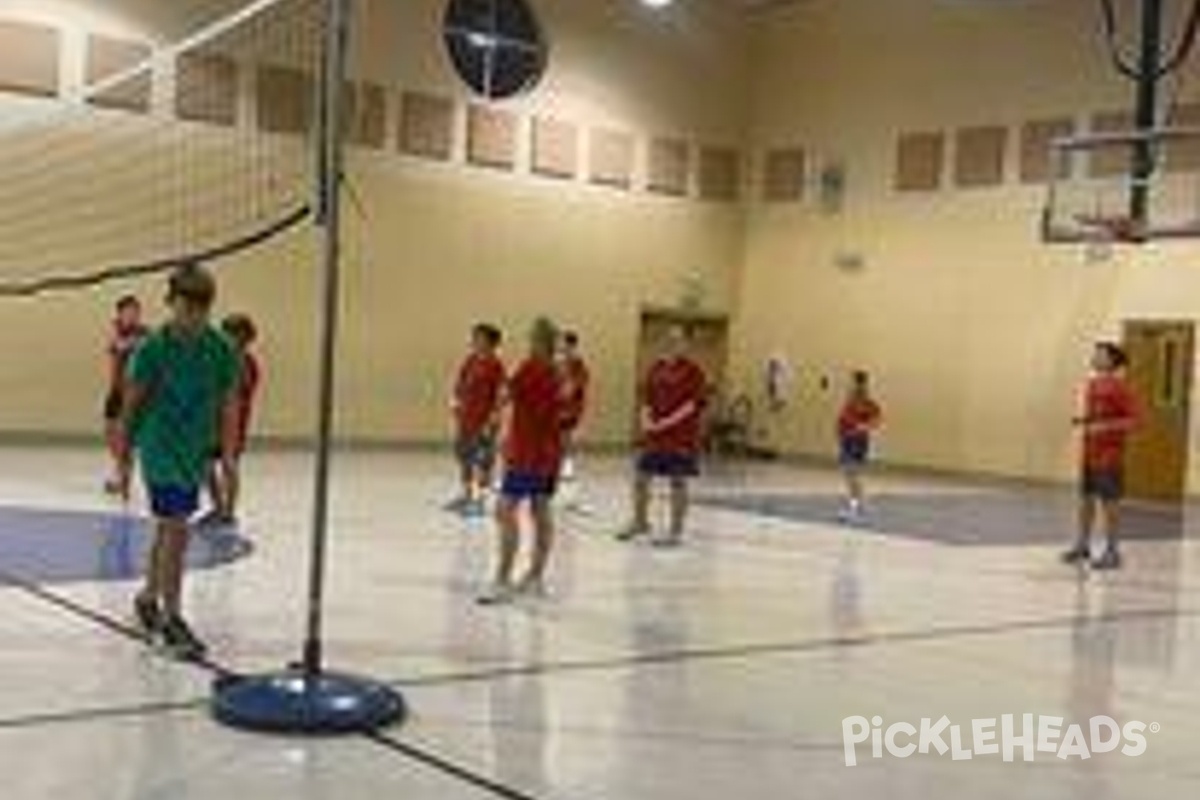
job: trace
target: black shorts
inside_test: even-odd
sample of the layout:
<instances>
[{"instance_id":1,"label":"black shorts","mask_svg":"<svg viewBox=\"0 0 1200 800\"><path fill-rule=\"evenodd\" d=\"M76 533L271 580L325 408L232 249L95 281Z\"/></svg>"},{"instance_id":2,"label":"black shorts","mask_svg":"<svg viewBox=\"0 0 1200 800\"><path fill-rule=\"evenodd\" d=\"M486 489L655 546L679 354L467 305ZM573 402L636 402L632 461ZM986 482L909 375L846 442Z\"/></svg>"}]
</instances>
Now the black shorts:
<instances>
[{"instance_id":1,"label":"black shorts","mask_svg":"<svg viewBox=\"0 0 1200 800\"><path fill-rule=\"evenodd\" d=\"M107 421L116 421L121 417L123 409L123 396L121 390L113 387L108 393L105 398L103 406L103 418Z\"/></svg>"},{"instance_id":2,"label":"black shorts","mask_svg":"<svg viewBox=\"0 0 1200 800\"><path fill-rule=\"evenodd\" d=\"M839 463L844 467L853 467L865 465L869 459L870 453L870 437L861 435L849 435L840 437L839 446Z\"/></svg>"},{"instance_id":3,"label":"black shorts","mask_svg":"<svg viewBox=\"0 0 1200 800\"><path fill-rule=\"evenodd\" d=\"M474 434L460 434L455 445L456 456L460 463L466 466L486 471L493 468L496 458L496 444L494 435L489 431L484 431Z\"/></svg>"},{"instance_id":4,"label":"black shorts","mask_svg":"<svg viewBox=\"0 0 1200 800\"><path fill-rule=\"evenodd\" d=\"M1099 469L1085 468L1081 478L1081 493L1083 497L1097 499L1108 502L1115 502L1122 499L1124 492L1124 482L1122 469Z\"/></svg>"},{"instance_id":5,"label":"black shorts","mask_svg":"<svg viewBox=\"0 0 1200 800\"><path fill-rule=\"evenodd\" d=\"M553 497L557 488L557 476L540 474L515 470L507 470L502 478L501 495L510 502L517 503L527 500L533 502L543 501Z\"/></svg>"},{"instance_id":6,"label":"black shorts","mask_svg":"<svg viewBox=\"0 0 1200 800\"><path fill-rule=\"evenodd\" d=\"M667 453L646 451L637 458L636 468L638 472L647 477L654 477L676 479L694 478L700 474L698 458L694 455L683 453Z\"/></svg>"}]
</instances>

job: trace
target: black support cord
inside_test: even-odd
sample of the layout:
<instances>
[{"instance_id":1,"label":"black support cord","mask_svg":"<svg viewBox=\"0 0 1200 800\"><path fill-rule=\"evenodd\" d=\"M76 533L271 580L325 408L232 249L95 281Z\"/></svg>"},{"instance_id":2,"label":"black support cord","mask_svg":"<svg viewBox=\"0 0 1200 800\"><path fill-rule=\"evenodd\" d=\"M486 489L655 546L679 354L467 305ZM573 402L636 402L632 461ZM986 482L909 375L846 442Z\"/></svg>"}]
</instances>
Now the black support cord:
<instances>
[{"instance_id":1,"label":"black support cord","mask_svg":"<svg viewBox=\"0 0 1200 800\"><path fill-rule=\"evenodd\" d=\"M86 289L108 283L167 272L184 263L204 263L232 256L260 245L292 229L310 217L312 208L306 203L265 226L238 239L200 251L179 254L138 264L119 265L107 267L90 272L70 275L56 275L24 281L0 282L0 298L31 297L50 292Z\"/></svg>"}]
</instances>

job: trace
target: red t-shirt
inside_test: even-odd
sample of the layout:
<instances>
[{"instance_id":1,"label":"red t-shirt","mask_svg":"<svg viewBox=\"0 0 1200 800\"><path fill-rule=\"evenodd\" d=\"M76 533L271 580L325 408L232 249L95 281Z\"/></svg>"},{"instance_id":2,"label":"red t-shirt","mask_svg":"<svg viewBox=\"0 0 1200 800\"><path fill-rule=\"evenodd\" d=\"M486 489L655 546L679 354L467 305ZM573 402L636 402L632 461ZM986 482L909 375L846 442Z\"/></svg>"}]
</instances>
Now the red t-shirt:
<instances>
[{"instance_id":1,"label":"red t-shirt","mask_svg":"<svg viewBox=\"0 0 1200 800\"><path fill-rule=\"evenodd\" d=\"M561 367L563 397L562 402L562 424L565 431L572 432L579 427L585 411L590 377L590 373L583 359L577 356L573 356L564 360Z\"/></svg>"},{"instance_id":2,"label":"red t-shirt","mask_svg":"<svg viewBox=\"0 0 1200 800\"><path fill-rule=\"evenodd\" d=\"M879 424L882 418L882 412L880 406L872 399L868 397L853 397L846 400L839 415L837 429L840 438L856 436L869 436L872 429Z\"/></svg>"},{"instance_id":3,"label":"red t-shirt","mask_svg":"<svg viewBox=\"0 0 1200 800\"><path fill-rule=\"evenodd\" d=\"M457 423L461 435L472 436L481 433L491 419L498 405L505 378L504 365L495 354L473 353L466 358L460 369L455 390Z\"/></svg>"},{"instance_id":4,"label":"red t-shirt","mask_svg":"<svg viewBox=\"0 0 1200 800\"><path fill-rule=\"evenodd\" d=\"M652 420L660 420L671 416L689 403L693 404L692 412L669 428L643 433L643 448L649 452L675 455L696 455L701 448L703 410L707 400L707 379L701 367L687 357L658 359L650 368L643 389L643 406L648 409Z\"/></svg>"},{"instance_id":5,"label":"red t-shirt","mask_svg":"<svg viewBox=\"0 0 1200 800\"><path fill-rule=\"evenodd\" d=\"M1099 375L1088 381L1085 393L1085 421L1091 423L1127 423L1124 430L1091 430L1085 425L1083 435L1083 460L1085 468L1099 470L1120 469L1123 465L1129 429L1137 420L1137 399L1123 378L1112 375Z\"/></svg>"},{"instance_id":6,"label":"red t-shirt","mask_svg":"<svg viewBox=\"0 0 1200 800\"><path fill-rule=\"evenodd\" d=\"M114 321L107 349L110 362L110 389L119 390L123 383L128 362L133 352L150 331L146 326L139 324L128 326Z\"/></svg>"},{"instance_id":7,"label":"red t-shirt","mask_svg":"<svg viewBox=\"0 0 1200 800\"><path fill-rule=\"evenodd\" d=\"M247 440L253 411L254 402L261 380L261 367L257 358L251 353L247 351L242 354L239 381L237 391L238 413L237 446L239 450L244 448Z\"/></svg>"},{"instance_id":8,"label":"red t-shirt","mask_svg":"<svg viewBox=\"0 0 1200 800\"><path fill-rule=\"evenodd\" d=\"M510 419L505 447L505 465L508 470L540 476L552 477L558 474L563 454L561 418L563 406L561 380L553 362L538 358L529 358L522 363L509 382Z\"/></svg>"}]
</instances>

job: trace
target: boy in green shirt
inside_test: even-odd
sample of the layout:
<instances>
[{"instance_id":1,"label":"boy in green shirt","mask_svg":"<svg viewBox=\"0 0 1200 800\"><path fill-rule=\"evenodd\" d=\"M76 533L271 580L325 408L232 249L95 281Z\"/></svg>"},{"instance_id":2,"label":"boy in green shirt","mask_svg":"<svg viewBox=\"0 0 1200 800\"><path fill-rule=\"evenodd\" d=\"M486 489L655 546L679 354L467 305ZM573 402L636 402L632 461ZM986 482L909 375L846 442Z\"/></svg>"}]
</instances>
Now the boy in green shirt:
<instances>
[{"instance_id":1,"label":"boy in green shirt","mask_svg":"<svg viewBox=\"0 0 1200 800\"><path fill-rule=\"evenodd\" d=\"M123 456L127 464L136 450L157 530L148 560L145 585L134 601L135 613L147 636L162 643L180 658L202 658L206 649L181 616L182 581L189 534L189 521L198 508L200 489L206 478L213 451L218 448L223 460L231 457L238 405L235 391L239 378L238 358L230 341L208 322L216 293L215 281L207 271L194 264L184 264L170 276L166 301L170 310L170 321L147 337L134 354L127 371L122 418Z\"/></svg>"}]
</instances>

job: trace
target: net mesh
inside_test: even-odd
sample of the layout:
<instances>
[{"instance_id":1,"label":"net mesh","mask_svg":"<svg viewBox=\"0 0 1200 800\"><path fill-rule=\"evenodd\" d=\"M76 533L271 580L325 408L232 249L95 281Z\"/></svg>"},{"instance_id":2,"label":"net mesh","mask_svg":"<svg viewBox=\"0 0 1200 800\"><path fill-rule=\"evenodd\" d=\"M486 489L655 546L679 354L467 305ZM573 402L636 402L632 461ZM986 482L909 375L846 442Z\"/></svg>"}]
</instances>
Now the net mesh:
<instances>
[{"instance_id":1,"label":"net mesh","mask_svg":"<svg viewBox=\"0 0 1200 800\"><path fill-rule=\"evenodd\" d=\"M172 47L164 48L56 100L5 98L0 121L0 294L20 294L164 268L187 258L210 259L251 247L306 217L314 183L312 137L317 133L315 99L325 21L321 0L258 0Z\"/></svg>"}]
</instances>

